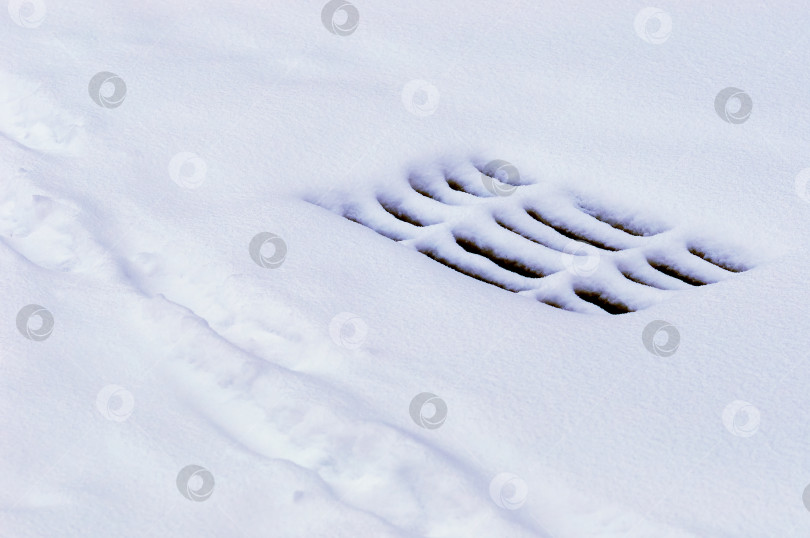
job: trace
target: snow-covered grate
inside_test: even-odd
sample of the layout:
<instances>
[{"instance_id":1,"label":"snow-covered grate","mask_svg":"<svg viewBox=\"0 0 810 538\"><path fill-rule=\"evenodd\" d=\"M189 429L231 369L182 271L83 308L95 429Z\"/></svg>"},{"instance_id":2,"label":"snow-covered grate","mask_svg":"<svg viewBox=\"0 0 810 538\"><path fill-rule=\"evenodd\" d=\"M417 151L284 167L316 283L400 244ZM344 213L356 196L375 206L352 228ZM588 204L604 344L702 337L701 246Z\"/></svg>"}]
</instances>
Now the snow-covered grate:
<instances>
[{"instance_id":1,"label":"snow-covered grate","mask_svg":"<svg viewBox=\"0 0 810 538\"><path fill-rule=\"evenodd\" d=\"M465 162L452 166L439 165L413 172L401 180L370 193L353 194L350 199L318 203L382 235L418 251L454 271L499 288L526 296L551 306L575 312L622 314L648 307L675 292L714 283L751 268L715 243L687 237L681 230L627 209L609 208L582 195L520 178L514 166L502 160L485 163Z\"/></svg>"}]
</instances>

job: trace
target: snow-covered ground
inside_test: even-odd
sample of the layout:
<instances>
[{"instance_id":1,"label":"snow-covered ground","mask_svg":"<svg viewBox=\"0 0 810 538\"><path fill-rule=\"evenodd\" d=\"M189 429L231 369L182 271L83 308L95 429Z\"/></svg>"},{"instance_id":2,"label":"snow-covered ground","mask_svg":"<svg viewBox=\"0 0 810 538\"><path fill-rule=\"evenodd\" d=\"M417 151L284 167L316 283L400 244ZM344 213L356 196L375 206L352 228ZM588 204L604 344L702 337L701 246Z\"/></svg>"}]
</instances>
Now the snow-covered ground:
<instances>
[{"instance_id":1,"label":"snow-covered ground","mask_svg":"<svg viewBox=\"0 0 810 538\"><path fill-rule=\"evenodd\" d=\"M544 536L810 536L810 464L807 449L810 319L807 315L810 207L808 14L802 8L764 3L505 2L287 2L134 2L11 0L0 22L0 457L0 536Z\"/></svg>"}]
</instances>

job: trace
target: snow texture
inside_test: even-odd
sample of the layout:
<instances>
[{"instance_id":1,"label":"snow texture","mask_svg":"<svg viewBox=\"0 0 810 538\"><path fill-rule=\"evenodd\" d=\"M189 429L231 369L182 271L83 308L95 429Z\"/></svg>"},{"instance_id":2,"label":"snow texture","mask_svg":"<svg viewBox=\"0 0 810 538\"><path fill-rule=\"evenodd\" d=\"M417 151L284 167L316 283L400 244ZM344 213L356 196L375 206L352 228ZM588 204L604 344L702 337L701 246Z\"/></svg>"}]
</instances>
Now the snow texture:
<instances>
[{"instance_id":1,"label":"snow texture","mask_svg":"<svg viewBox=\"0 0 810 538\"><path fill-rule=\"evenodd\" d=\"M549 537L810 536L810 461L807 457L808 287L810 204L807 11L791 4L482 2L231 2L118 2L11 0L0 21L0 485L0 536Z\"/></svg>"}]
</instances>

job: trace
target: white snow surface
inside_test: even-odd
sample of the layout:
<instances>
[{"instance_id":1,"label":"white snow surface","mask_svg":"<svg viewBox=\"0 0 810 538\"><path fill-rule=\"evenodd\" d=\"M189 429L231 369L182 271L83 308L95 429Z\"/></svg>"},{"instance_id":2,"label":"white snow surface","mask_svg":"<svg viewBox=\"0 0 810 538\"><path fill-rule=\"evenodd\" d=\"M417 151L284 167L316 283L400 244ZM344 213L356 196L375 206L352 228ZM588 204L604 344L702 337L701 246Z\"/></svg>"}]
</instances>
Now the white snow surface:
<instances>
[{"instance_id":1,"label":"white snow surface","mask_svg":"<svg viewBox=\"0 0 810 538\"><path fill-rule=\"evenodd\" d=\"M807 350L810 199L807 182L810 87L807 10L788 3L662 3L656 7L672 22L644 34L633 25L645 5L633 2L439 2L375 3L353 0L360 22L350 35L333 34L323 25L323 2L12 1L0 20L0 523L2 536L424 536L483 537L810 536L810 515L802 497L810 481ZM667 292L624 282L613 289L633 291L638 311L612 317L584 303L568 312L539 301L551 295L572 304L575 275L560 273L514 294L457 273L417 252L420 246L454 250L449 226L513 252L524 239L481 223L496 214L518 223L530 199L562 219L573 200L588 200L617 218L671 228L653 247L665 254L694 242L749 269L707 286L672 285ZM407 180L498 158L516 165L523 179L514 196L464 211L423 197L410 207L443 224L398 243L340 215L349 206L394 231L411 229L375 206L380 196L413 196ZM714 97L726 87L741 88L754 102L750 118L735 125L719 118ZM677 352L665 358L647 351L641 333L654 320L666 320L681 334ZM127 85L121 106L101 107L89 96L89 82L100 72L114 73ZM281 266L266 268L253 261L247 245L262 231L282 238L287 250ZM439 427L421 428L408 410L414 397L431 392L447 405L446 419ZM28 304L41 305L54 317L53 332L43 340L25 338L17 314ZM215 479L210 497L194 502L179 492L178 472L197 464ZM640 250L603 257L593 279L610 284L623 264L643 270ZM519 286L527 281L481 258L479 268ZM428 103L409 100L413 88L428 88ZM724 271L706 264L707 279Z\"/></svg>"}]
</instances>

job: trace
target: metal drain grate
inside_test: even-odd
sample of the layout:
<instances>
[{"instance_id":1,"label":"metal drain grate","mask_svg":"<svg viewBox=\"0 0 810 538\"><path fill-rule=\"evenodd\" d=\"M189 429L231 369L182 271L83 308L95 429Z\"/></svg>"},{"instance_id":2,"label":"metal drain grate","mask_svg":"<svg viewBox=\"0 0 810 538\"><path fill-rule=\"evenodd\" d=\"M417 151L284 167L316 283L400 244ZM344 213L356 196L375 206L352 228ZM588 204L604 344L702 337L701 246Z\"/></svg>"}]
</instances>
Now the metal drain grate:
<instances>
[{"instance_id":1,"label":"metal drain grate","mask_svg":"<svg viewBox=\"0 0 810 538\"><path fill-rule=\"evenodd\" d=\"M348 201L326 207L391 239L416 250L462 275L536 300L553 307L577 312L618 314L636 311L661 301L673 293L717 282L751 268L749 264L730 258L726 250L713 250L697 239L687 237L679 229L636 214L611 210L598 202L561 189L525 181L507 161L495 161L485 164L465 162L453 167L436 166L414 171L405 179L376 192L356 195Z\"/></svg>"}]
</instances>

